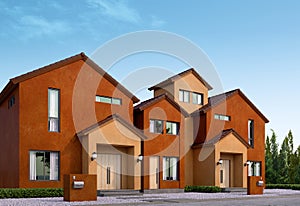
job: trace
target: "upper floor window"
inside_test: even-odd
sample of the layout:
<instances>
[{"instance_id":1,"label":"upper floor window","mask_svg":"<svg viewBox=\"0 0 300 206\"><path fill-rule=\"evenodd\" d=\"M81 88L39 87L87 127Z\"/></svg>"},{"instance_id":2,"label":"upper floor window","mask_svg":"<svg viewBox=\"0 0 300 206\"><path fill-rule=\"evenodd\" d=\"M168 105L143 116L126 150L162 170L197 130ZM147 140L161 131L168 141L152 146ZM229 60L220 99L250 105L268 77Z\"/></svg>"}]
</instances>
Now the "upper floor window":
<instances>
[{"instance_id":1,"label":"upper floor window","mask_svg":"<svg viewBox=\"0 0 300 206\"><path fill-rule=\"evenodd\" d=\"M193 92L192 95L192 100L193 104L203 105L203 94Z\"/></svg>"},{"instance_id":2,"label":"upper floor window","mask_svg":"<svg viewBox=\"0 0 300 206\"><path fill-rule=\"evenodd\" d=\"M254 145L254 121L252 120L248 120L248 141L249 145L253 147Z\"/></svg>"},{"instance_id":3,"label":"upper floor window","mask_svg":"<svg viewBox=\"0 0 300 206\"><path fill-rule=\"evenodd\" d=\"M261 176L261 162L249 161L248 168L248 176Z\"/></svg>"},{"instance_id":4,"label":"upper floor window","mask_svg":"<svg viewBox=\"0 0 300 206\"><path fill-rule=\"evenodd\" d=\"M60 128L59 126L60 122L60 90L56 89L48 89L48 131L53 132L59 132Z\"/></svg>"},{"instance_id":5,"label":"upper floor window","mask_svg":"<svg viewBox=\"0 0 300 206\"><path fill-rule=\"evenodd\" d=\"M175 122L166 122L166 132L167 134L178 135L179 131L179 124Z\"/></svg>"},{"instance_id":6,"label":"upper floor window","mask_svg":"<svg viewBox=\"0 0 300 206\"><path fill-rule=\"evenodd\" d=\"M163 180L178 180L178 158L176 157L163 157Z\"/></svg>"},{"instance_id":7,"label":"upper floor window","mask_svg":"<svg viewBox=\"0 0 300 206\"><path fill-rule=\"evenodd\" d=\"M11 108L15 103L15 96L13 96L9 99L8 104L8 108Z\"/></svg>"},{"instance_id":8,"label":"upper floor window","mask_svg":"<svg viewBox=\"0 0 300 206\"><path fill-rule=\"evenodd\" d=\"M120 98L116 98L103 96L98 96L97 94L96 98L96 102L99 102L111 104L120 105L122 104L122 100Z\"/></svg>"},{"instance_id":9,"label":"upper floor window","mask_svg":"<svg viewBox=\"0 0 300 206\"><path fill-rule=\"evenodd\" d=\"M32 180L59 180L59 152L39 151L30 151L29 155L30 171L30 175L29 179Z\"/></svg>"},{"instance_id":10,"label":"upper floor window","mask_svg":"<svg viewBox=\"0 0 300 206\"><path fill-rule=\"evenodd\" d=\"M190 92L185 90L179 90L179 101L189 103L190 101Z\"/></svg>"},{"instance_id":11,"label":"upper floor window","mask_svg":"<svg viewBox=\"0 0 300 206\"><path fill-rule=\"evenodd\" d=\"M161 120L150 120L150 125L149 129L150 133L157 133L162 134L163 132L163 121Z\"/></svg>"},{"instance_id":12,"label":"upper floor window","mask_svg":"<svg viewBox=\"0 0 300 206\"><path fill-rule=\"evenodd\" d=\"M214 119L226 121L230 121L230 116L218 114L215 114L214 117Z\"/></svg>"}]
</instances>

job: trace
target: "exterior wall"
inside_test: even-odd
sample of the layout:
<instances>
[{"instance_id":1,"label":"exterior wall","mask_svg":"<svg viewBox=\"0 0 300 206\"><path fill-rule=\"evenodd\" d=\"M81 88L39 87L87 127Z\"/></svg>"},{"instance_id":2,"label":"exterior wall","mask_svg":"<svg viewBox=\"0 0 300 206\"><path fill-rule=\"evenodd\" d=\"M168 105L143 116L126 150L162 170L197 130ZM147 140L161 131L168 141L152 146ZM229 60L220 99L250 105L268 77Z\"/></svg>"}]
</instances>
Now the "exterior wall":
<instances>
[{"instance_id":1,"label":"exterior wall","mask_svg":"<svg viewBox=\"0 0 300 206\"><path fill-rule=\"evenodd\" d=\"M185 134L184 141L185 139L184 145L185 163L185 185L193 185L193 169L190 169L194 167L193 163L194 159L193 150L191 150L191 146L193 145L194 141L193 122L193 118L189 117L187 118L185 118Z\"/></svg>"},{"instance_id":2,"label":"exterior wall","mask_svg":"<svg viewBox=\"0 0 300 206\"><path fill-rule=\"evenodd\" d=\"M82 147L80 142L76 135L76 133L112 114L112 112L117 112L125 119L132 119L132 101L98 73L93 69L87 65L83 66L84 62L81 60L52 71L38 76L20 83L20 122L19 145L20 143L19 158L20 162L19 167L19 187L63 187L62 180L64 174L75 173L82 173ZM59 181L29 181L29 150L59 151L60 155L60 168ZM53 88L60 89L60 132L48 132L48 88ZM95 94L122 98L122 106L112 106L109 104L99 103L95 103ZM103 93L106 89L108 91Z\"/></svg>"},{"instance_id":3,"label":"exterior wall","mask_svg":"<svg viewBox=\"0 0 300 206\"><path fill-rule=\"evenodd\" d=\"M208 90L203 83L198 80L192 73L190 73L182 77L174 82L174 100L189 113L191 113L198 109L202 107L202 105L193 104L192 101L192 97L190 94L190 101L189 103L181 102L179 100L179 91L180 89L189 91L193 92L202 93L203 95L203 105L207 104L208 102Z\"/></svg>"},{"instance_id":4,"label":"exterior wall","mask_svg":"<svg viewBox=\"0 0 300 206\"><path fill-rule=\"evenodd\" d=\"M193 170L194 170L193 177L193 185L211 186L215 186L215 174L216 168L215 159L215 151L214 146L210 146L212 147L208 147L193 149L194 161L193 160L194 165Z\"/></svg>"},{"instance_id":5,"label":"exterior wall","mask_svg":"<svg viewBox=\"0 0 300 206\"><path fill-rule=\"evenodd\" d=\"M21 156L19 150L19 127L18 129L19 121L19 107L20 103L19 96L19 89L17 88L8 98L4 100L0 107L0 142L1 140L0 149L1 153L0 158L0 187L9 187L13 188L15 187L19 187L19 157ZM13 95L15 98L15 105L8 109L8 101Z\"/></svg>"},{"instance_id":6,"label":"exterior wall","mask_svg":"<svg viewBox=\"0 0 300 206\"><path fill-rule=\"evenodd\" d=\"M185 180L184 155L184 139L185 131L184 120L184 116L174 107L166 100L164 99L147 108L143 111L144 123L144 134L149 138L144 141L143 156L145 157L144 162L144 189L149 189L149 158L146 157L155 156L160 156L160 161L159 188L183 188ZM154 134L149 132L150 119L156 119L166 121L178 122L180 125L180 130L179 135L170 135L165 133L163 134ZM163 175L162 171L163 165L163 156L174 157L178 157L180 166L179 177L179 181L167 181L163 180Z\"/></svg>"},{"instance_id":7,"label":"exterior wall","mask_svg":"<svg viewBox=\"0 0 300 206\"><path fill-rule=\"evenodd\" d=\"M117 121L112 121L107 123L101 127L95 130L85 137L83 142L85 142L84 147L89 155L89 157L87 160L88 164L85 166L89 167L82 170L88 171L88 174L97 174L97 161L92 161L90 158L91 154L94 152L105 154L107 153L114 154L121 154L123 163L122 170L122 178L121 188L126 189L133 189L137 190L141 189L141 163L136 160L141 153L141 139L137 135L133 133Z\"/></svg>"},{"instance_id":8,"label":"exterior wall","mask_svg":"<svg viewBox=\"0 0 300 206\"><path fill-rule=\"evenodd\" d=\"M250 119L254 120L254 148L249 148L248 151L247 159L251 161L262 161L262 174L263 180L265 177L265 158L264 154L265 148L265 123L263 119L250 107L240 95L235 94L228 98L226 103L222 103L207 111L207 113L205 114L206 122L205 136L203 130L199 129L196 142L198 143L204 140L206 135L206 141L214 137L219 134L222 130L227 129L234 129L237 133L243 137L246 142L248 142L248 120ZM231 117L231 121L223 121L214 119L214 114L225 114ZM198 116L194 118L199 118Z\"/></svg>"}]
</instances>

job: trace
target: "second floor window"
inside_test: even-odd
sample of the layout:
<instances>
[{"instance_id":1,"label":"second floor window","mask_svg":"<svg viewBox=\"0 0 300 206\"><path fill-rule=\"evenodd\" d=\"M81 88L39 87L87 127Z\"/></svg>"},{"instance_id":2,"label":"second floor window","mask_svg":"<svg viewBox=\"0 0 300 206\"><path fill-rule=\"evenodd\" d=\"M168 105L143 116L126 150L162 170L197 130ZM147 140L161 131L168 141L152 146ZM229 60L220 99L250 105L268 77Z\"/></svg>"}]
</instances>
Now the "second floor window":
<instances>
[{"instance_id":1,"label":"second floor window","mask_svg":"<svg viewBox=\"0 0 300 206\"><path fill-rule=\"evenodd\" d=\"M214 119L226 121L230 121L230 116L218 114L215 114L214 117Z\"/></svg>"},{"instance_id":2,"label":"second floor window","mask_svg":"<svg viewBox=\"0 0 300 206\"><path fill-rule=\"evenodd\" d=\"M248 170L248 176L261 176L261 162L251 161L249 161Z\"/></svg>"},{"instance_id":3,"label":"second floor window","mask_svg":"<svg viewBox=\"0 0 300 206\"><path fill-rule=\"evenodd\" d=\"M185 90L179 90L179 101L189 103L190 101L190 92Z\"/></svg>"},{"instance_id":4,"label":"second floor window","mask_svg":"<svg viewBox=\"0 0 300 206\"><path fill-rule=\"evenodd\" d=\"M103 96L98 96L97 94L96 98L96 102L108 103L109 104L121 105L122 103L122 102L120 98L116 98Z\"/></svg>"},{"instance_id":5,"label":"second floor window","mask_svg":"<svg viewBox=\"0 0 300 206\"><path fill-rule=\"evenodd\" d=\"M161 120L150 120L150 125L149 129L150 133L157 133L162 134L163 132L163 121Z\"/></svg>"},{"instance_id":6,"label":"second floor window","mask_svg":"<svg viewBox=\"0 0 300 206\"><path fill-rule=\"evenodd\" d=\"M53 132L59 132L60 128L59 129L60 119L60 114L59 110L60 108L59 101L60 91L57 89L48 89L48 131Z\"/></svg>"},{"instance_id":7,"label":"second floor window","mask_svg":"<svg viewBox=\"0 0 300 206\"><path fill-rule=\"evenodd\" d=\"M173 122L166 122L166 132L167 134L178 135L179 131L179 127L178 125L180 124Z\"/></svg>"},{"instance_id":8,"label":"second floor window","mask_svg":"<svg viewBox=\"0 0 300 206\"><path fill-rule=\"evenodd\" d=\"M192 100L193 104L203 105L203 94L193 92L192 95Z\"/></svg>"},{"instance_id":9,"label":"second floor window","mask_svg":"<svg viewBox=\"0 0 300 206\"><path fill-rule=\"evenodd\" d=\"M249 145L253 147L254 145L254 121L252 120L248 120L248 141Z\"/></svg>"}]
</instances>

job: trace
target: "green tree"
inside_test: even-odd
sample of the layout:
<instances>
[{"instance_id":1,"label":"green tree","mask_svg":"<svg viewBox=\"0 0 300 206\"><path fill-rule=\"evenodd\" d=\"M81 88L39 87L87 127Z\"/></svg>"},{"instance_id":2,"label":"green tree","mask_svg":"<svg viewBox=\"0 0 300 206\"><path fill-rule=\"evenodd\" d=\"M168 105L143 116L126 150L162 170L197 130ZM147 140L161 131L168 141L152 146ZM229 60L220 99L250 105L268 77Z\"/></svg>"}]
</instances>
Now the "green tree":
<instances>
[{"instance_id":1,"label":"green tree","mask_svg":"<svg viewBox=\"0 0 300 206\"><path fill-rule=\"evenodd\" d=\"M289 142L287 137L286 136L282 143L278 158L278 168L277 172L278 176L278 182L276 183L285 184L289 183L289 177L288 173L289 169L289 161L288 163L289 157Z\"/></svg>"},{"instance_id":2,"label":"green tree","mask_svg":"<svg viewBox=\"0 0 300 206\"><path fill-rule=\"evenodd\" d=\"M278 175L277 171L279 170L278 159L278 150L277 137L274 131L275 130L270 130L272 131L272 135L270 141L270 151L272 155L271 156L271 169L272 173L269 178L270 183L271 183L275 184L279 182L278 179Z\"/></svg>"},{"instance_id":3,"label":"green tree","mask_svg":"<svg viewBox=\"0 0 300 206\"><path fill-rule=\"evenodd\" d=\"M272 182L272 178L274 175L273 166L272 157L271 148L271 144L269 136L268 135L266 139L265 154L265 166L266 170L265 168L266 182L269 183L274 183Z\"/></svg>"}]
</instances>

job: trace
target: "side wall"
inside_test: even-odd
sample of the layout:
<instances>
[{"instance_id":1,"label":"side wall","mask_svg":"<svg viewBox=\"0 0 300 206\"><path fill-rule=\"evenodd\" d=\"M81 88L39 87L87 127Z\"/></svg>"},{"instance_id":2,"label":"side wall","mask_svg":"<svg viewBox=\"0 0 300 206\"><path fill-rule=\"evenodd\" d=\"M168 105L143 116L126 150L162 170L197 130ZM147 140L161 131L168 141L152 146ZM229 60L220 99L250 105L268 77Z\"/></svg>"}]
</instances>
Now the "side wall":
<instances>
[{"instance_id":1,"label":"side wall","mask_svg":"<svg viewBox=\"0 0 300 206\"><path fill-rule=\"evenodd\" d=\"M0 158L0 187L7 188L5 187L12 188L19 187L19 158L20 154L19 149L19 101L20 103L19 96L19 90L17 87L9 97L3 101L3 102L0 106L0 142L1 140L0 149L1 153ZM15 98L15 104L10 108L8 108L8 101L13 95Z\"/></svg>"}]
</instances>

